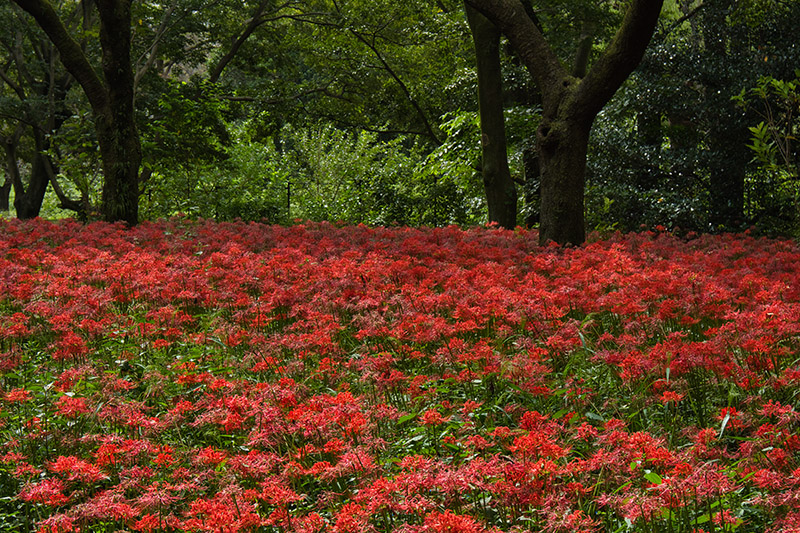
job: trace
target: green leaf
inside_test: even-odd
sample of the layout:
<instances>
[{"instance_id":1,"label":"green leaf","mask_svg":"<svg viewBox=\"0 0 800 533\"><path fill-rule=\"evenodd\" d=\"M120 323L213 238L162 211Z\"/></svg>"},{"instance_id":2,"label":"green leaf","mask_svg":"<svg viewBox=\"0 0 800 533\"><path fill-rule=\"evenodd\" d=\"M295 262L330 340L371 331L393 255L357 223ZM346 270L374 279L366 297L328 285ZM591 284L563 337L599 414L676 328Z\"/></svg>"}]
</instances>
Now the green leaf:
<instances>
[{"instance_id":1,"label":"green leaf","mask_svg":"<svg viewBox=\"0 0 800 533\"><path fill-rule=\"evenodd\" d=\"M730 419L730 413L726 413L726 414L722 422L719 434L718 439L721 439L723 435L725 429Z\"/></svg>"},{"instance_id":2,"label":"green leaf","mask_svg":"<svg viewBox=\"0 0 800 533\"><path fill-rule=\"evenodd\" d=\"M646 480L655 485L659 485L662 484L663 480L660 475L654 472L650 471L646 471L645 475L644 476Z\"/></svg>"},{"instance_id":3,"label":"green leaf","mask_svg":"<svg viewBox=\"0 0 800 533\"><path fill-rule=\"evenodd\" d=\"M588 418L592 420L600 421L601 422L605 422L605 419L601 416L595 413L591 412L587 412L585 415L587 419Z\"/></svg>"},{"instance_id":4,"label":"green leaf","mask_svg":"<svg viewBox=\"0 0 800 533\"><path fill-rule=\"evenodd\" d=\"M402 425L411 420L413 420L417 418L417 414L409 414L402 416L398 419L397 424L398 426Z\"/></svg>"}]
</instances>

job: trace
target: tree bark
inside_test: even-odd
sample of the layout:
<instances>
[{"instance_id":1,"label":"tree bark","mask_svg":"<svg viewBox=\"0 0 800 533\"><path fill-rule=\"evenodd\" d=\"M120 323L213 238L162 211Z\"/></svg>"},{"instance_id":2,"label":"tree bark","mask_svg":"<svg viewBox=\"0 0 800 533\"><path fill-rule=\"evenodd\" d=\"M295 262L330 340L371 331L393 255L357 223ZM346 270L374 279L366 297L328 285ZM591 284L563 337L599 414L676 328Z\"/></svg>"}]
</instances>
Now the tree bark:
<instances>
[{"instance_id":1,"label":"tree bark","mask_svg":"<svg viewBox=\"0 0 800 533\"><path fill-rule=\"evenodd\" d=\"M138 223L138 191L139 170L142 156L140 142L134 119L133 91L134 81L130 55L131 41L131 0L97 0L96 5L100 19L100 43L102 50L102 64L103 78L95 71L78 42L70 35L63 22L47 0L12 0L34 18L58 50L63 64L79 83L84 91L93 111L104 176L102 199L102 215L107 222L124 221L131 225Z\"/></svg>"},{"instance_id":2,"label":"tree bark","mask_svg":"<svg viewBox=\"0 0 800 533\"><path fill-rule=\"evenodd\" d=\"M12 185L11 179L7 176L2 186L0 186L0 211L8 212L10 209L10 193Z\"/></svg>"},{"instance_id":3,"label":"tree bark","mask_svg":"<svg viewBox=\"0 0 800 533\"><path fill-rule=\"evenodd\" d=\"M39 216L49 180L44 165L47 164L43 160L46 156L38 152L34 157L33 163L31 167L30 178L24 195L15 195L14 206L18 219L32 219Z\"/></svg>"},{"instance_id":4,"label":"tree bark","mask_svg":"<svg viewBox=\"0 0 800 533\"><path fill-rule=\"evenodd\" d=\"M108 105L97 117L97 133L104 173L102 204L103 217L107 222L124 221L131 225L138 224L139 173L142 157L140 141L135 122L134 103L134 76L131 60L131 0L97 0L97 6L100 17L100 40L103 51L102 65L108 94Z\"/></svg>"},{"instance_id":5,"label":"tree bark","mask_svg":"<svg viewBox=\"0 0 800 533\"><path fill-rule=\"evenodd\" d=\"M563 66L532 19L526 14L523 4L517 0L464 0L492 20L510 40L542 93L543 116L537 134L537 148L540 156L541 178L540 243L579 244L585 241L584 212L584 194L586 159L589 133L595 117L639 63L654 31L664 0L633 0L615 37L582 79L572 76Z\"/></svg>"},{"instance_id":6,"label":"tree bark","mask_svg":"<svg viewBox=\"0 0 800 533\"><path fill-rule=\"evenodd\" d=\"M14 202L17 218L22 219L31 219L39 216L48 181L43 159L45 155L39 150L40 146L37 138L37 149L32 162L29 182L26 188L23 182L18 167L17 147L19 140L19 134L12 137L4 139L4 147L8 177L4 186L13 186L15 195ZM9 191L6 195L5 210L9 209L8 200Z\"/></svg>"},{"instance_id":7,"label":"tree bark","mask_svg":"<svg viewBox=\"0 0 800 533\"><path fill-rule=\"evenodd\" d=\"M478 91L482 153L482 175L488 210L489 222L494 222L507 229L516 228L517 210L517 190L509 170L503 106L502 75L500 56L500 42L501 32L492 22L468 5L465 5L466 12L474 43L477 63Z\"/></svg>"},{"instance_id":8,"label":"tree bark","mask_svg":"<svg viewBox=\"0 0 800 533\"><path fill-rule=\"evenodd\" d=\"M219 79L223 71L233 59L241 47L264 21L263 15L269 3L269 0L262 0L256 8L252 16L240 34L233 39L230 48L216 64L209 75L208 80L212 83L216 83Z\"/></svg>"}]
</instances>

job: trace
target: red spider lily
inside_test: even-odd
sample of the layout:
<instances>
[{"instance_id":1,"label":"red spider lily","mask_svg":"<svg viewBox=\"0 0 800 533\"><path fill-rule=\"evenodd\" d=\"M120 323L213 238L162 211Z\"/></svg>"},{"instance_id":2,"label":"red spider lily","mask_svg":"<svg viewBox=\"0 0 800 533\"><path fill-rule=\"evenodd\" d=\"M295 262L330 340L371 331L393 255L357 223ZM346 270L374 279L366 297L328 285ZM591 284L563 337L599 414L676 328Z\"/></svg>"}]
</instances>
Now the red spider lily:
<instances>
[{"instance_id":1,"label":"red spider lily","mask_svg":"<svg viewBox=\"0 0 800 533\"><path fill-rule=\"evenodd\" d=\"M92 411L87 404L86 398L80 397L74 397L66 395L60 397L57 403L58 407L57 414L70 418L77 418L82 415L87 414Z\"/></svg>"},{"instance_id":2,"label":"red spider lily","mask_svg":"<svg viewBox=\"0 0 800 533\"><path fill-rule=\"evenodd\" d=\"M79 532L80 528L75 522L79 522L65 513L61 513L49 517L39 523L37 533L66 533Z\"/></svg>"},{"instance_id":3,"label":"red spider lily","mask_svg":"<svg viewBox=\"0 0 800 533\"><path fill-rule=\"evenodd\" d=\"M662 403L667 404L672 402L674 404L679 402L684 399L684 395L676 392L667 390L662 393L659 399Z\"/></svg>"},{"instance_id":4,"label":"red spider lily","mask_svg":"<svg viewBox=\"0 0 800 533\"><path fill-rule=\"evenodd\" d=\"M446 533L481 533L487 530L477 522L474 518L464 515L458 515L448 510L443 513L433 512L427 515L422 526L412 530L417 532Z\"/></svg>"},{"instance_id":5,"label":"red spider lily","mask_svg":"<svg viewBox=\"0 0 800 533\"><path fill-rule=\"evenodd\" d=\"M60 474L69 481L73 481L77 480L89 484L109 478L98 466L97 466L73 456L60 456L47 468L52 472Z\"/></svg>"},{"instance_id":6,"label":"red spider lily","mask_svg":"<svg viewBox=\"0 0 800 533\"><path fill-rule=\"evenodd\" d=\"M60 479L45 479L37 483L26 484L17 496L24 501L39 503L55 507L64 505L69 502L69 498L63 493L66 488L65 484Z\"/></svg>"},{"instance_id":7,"label":"red spider lily","mask_svg":"<svg viewBox=\"0 0 800 533\"><path fill-rule=\"evenodd\" d=\"M572 531L626 528L625 518L643 530L691 529L699 517L718 528L734 528L736 516L747 517L749 529L790 528L797 497L798 417L791 403L799 377L794 356L800 331L800 252L794 243L725 235L682 241L665 232L618 236L574 249L537 248L535 234L524 231L343 227L309 223L293 227L195 222L180 218L127 229L114 225L0 221L0 325L16 328L0 335L4 435L8 435L9 496L32 497L48 524L90 528L105 521L139 531L280 528L299 531L441 530Z\"/></svg>"},{"instance_id":8,"label":"red spider lily","mask_svg":"<svg viewBox=\"0 0 800 533\"><path fill-rule=\"evenodd\" d=\"M435 426L443 424L446 420L437 410L433 409L429 409L424 412L420 417L421 423L426 426Z\"/></svg>"},{"instance_id":9,"label":"red spider lily","mask_svg":"<svg viewBox=\"0 0 800 533\"><path fill-rule=\"evenodd\" d=\"M11 403L23 403L28 401L32 399L33 395L29 391L22 388L16 388L6 393L3 398L6 402Z\"/></svg>"}]
</instances>

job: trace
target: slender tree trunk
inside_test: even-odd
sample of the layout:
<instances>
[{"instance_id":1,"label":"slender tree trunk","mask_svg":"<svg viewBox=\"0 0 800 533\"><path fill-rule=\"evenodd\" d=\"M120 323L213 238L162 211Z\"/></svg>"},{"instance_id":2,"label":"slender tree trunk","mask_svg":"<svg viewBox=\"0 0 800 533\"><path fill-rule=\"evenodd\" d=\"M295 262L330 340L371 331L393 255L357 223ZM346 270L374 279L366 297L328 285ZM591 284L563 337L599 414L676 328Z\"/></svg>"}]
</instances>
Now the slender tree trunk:
<instances>
[{"instance_id":1,"label":"slender tree trunk","mask_svg":"<svg viewBox=\"0 0 800 533\"><path fill-rule=\"evenodd\" d=\"M4 211L6 212L10 211L10 193L12 185L11 179L7 177L5 181L1 187L0 185L0 211Z\"/></svg>"},{"instance_id":2,"label":"slender tree trunk","mask_svg":"<svg viewBox=\"0 0 800 533\"><path fill-rule=\"evenodd\" d=\"M501 32L492 22L468 5L464 5L473 38L477 60L478 94L481 131L482 159L482 174L490 221L510 230L516 226L517 210L517 190L509 170L503 106L502 77L500 54L500 42Z\"/></svg>"},{"instance_id":3,"label":"slender tree trunk","mask_svg":"<svg viewBox=\"0 0 800 533\"><path fill-rule=\"evenodd\" d=\"M749 135L747 127L742 123L731 129L730 125L739 121L719 118L710 127L710 147L711 151L722 155L712 169L710 177L711 223L716 228L739 228L744 221L744 191L745 169L750 155L739 147L746 145ZM731 42L726 32L728 13L734 4L733 0L709 0L703 14L704 21L703 30L704 43L709 52L723 64L729 63L730 48L738 45ZM728 94L731 82L723 74L721 78L708 80L707 98L712 101L717 100L717 107L721 109L723 114L740 116Z\"/></svg>"}]
</instances>

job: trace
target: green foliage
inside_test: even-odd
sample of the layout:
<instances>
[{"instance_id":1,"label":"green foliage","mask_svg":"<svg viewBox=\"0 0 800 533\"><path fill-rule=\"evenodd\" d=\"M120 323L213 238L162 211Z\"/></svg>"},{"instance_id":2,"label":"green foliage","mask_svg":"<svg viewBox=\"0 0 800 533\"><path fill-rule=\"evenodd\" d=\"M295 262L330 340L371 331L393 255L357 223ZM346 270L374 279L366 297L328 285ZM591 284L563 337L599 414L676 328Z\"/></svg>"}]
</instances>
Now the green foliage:
<instances>
[{"instance_id":1,"label":"green foliage","mask_svg":"<svg viewBox=\"0 0 800 533\"><path fill-rule=\"evenodd\" d=\"M800 217L800 161L798 157L799 147L796 136L800 123L800 69L795 71L795 78L791 80L782 80L769 76L762 76L756 85L749 90L744 89L732 99L741 107L755 112L761 120L758 124L749 127L752 142L746 146L752 150L759 172L757 179L771 185L771 195L758 197L753 200L765 204L758 206L777 215L771 224L780 224L781 219L790 221L787 231L797 227Z\"/></svg>"},{"instance_id":2,"label":"green foliage","mask_svg":"<svg viewBox=\"0 0 800 533\"><path fill-rule=\"evenodd\" d=\"M462 177L463 173L444 170L435 156L427 158L410 139L403 137L382 141L376 133L365 131L349 133L327 124L301 129L287 126L265 143L248 137L249 125L239 127L225 160L170 168L152 177L142 201L142 210L149 219L183 213L190 216L230 220L237 218L287 223L295 219L341 221L350 223L432 225L477 223L482 215L482 204L471 199L477 194Z\"/></svg>"},{"instance_id":3,"label":"green foliage","mask_svg":"<svg viewBox=\"0 0 800 533\"><path fill-rule=\"evenodd\" d=\"M155 100L147 106L142 106L142 114L146 116L140 120L143 139L143 149L146 155L145 164L151 164L157 168L179 166L198 161L206 162L223 159L227 156L226 148L230 141L225 119L228 108L226 102L222 99L218 88L208 83L191 84L168 79L161 84Z\"/></svg>"},{"instance_id":4,"label":"green foliage","mask_svg":"<svg viewBox=\"0 0 800 533\"><path fill-rule=\"evenodd\" d=\"M763 2L710 2L697 9L683 2L667 13L638 71L598 118L593 131L589 162L587 205L590 227L614 223L625 231L658 224L697 231L736 230L754 225L768 233L787 233L795 223L787 210L786 194L778 192L780 180L767 176L753 159L746 145L753 144L751 127L762 120L751 106L745 113L731 101L742 87L756 86L763 76L788 79L800 58L797 47L784 36L792 32L800 12L800 4L767 1ZM614 202L606 209L605 198ZM769 150L769 142L760 145Z\"/></svg>"}]
</instances>

